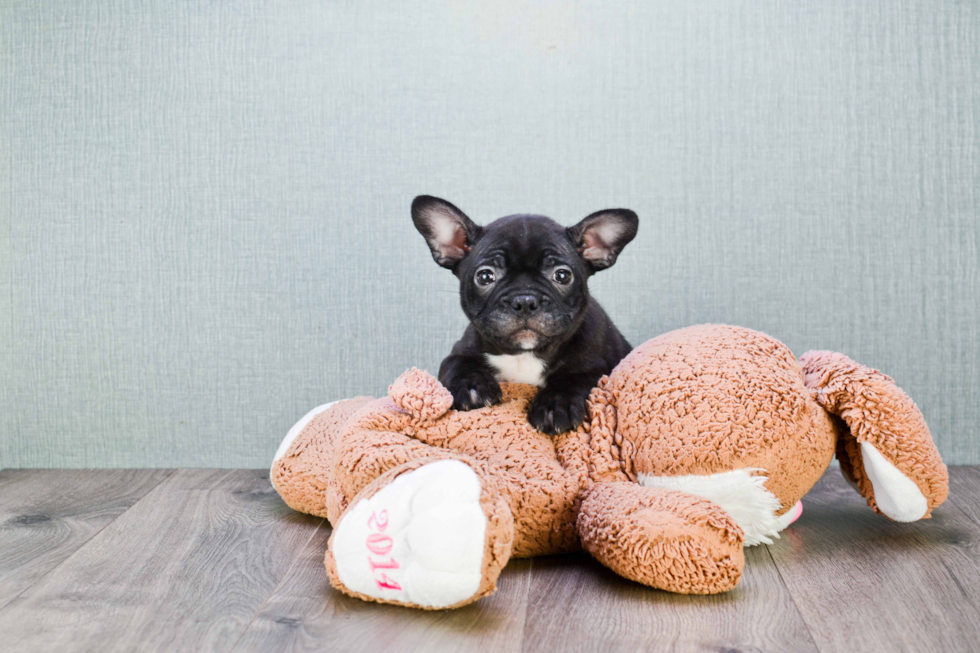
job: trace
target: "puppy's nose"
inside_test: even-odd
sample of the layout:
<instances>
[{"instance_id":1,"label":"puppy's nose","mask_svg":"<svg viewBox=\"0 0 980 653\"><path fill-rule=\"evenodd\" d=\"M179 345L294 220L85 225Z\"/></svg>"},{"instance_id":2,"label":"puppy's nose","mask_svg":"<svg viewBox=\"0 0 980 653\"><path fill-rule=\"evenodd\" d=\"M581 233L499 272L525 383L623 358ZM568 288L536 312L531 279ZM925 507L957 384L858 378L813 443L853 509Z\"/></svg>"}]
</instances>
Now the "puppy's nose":
<instances>
[{"instance_id":1,"label":"puppy's nose","mask_svg":"<svg viewBox=\"0 0 980 653\"><path fill-rule=\"evenodd\" d=\"M539 298L531 294L522 294L514 296L510 299L509 303L512 309L516 312L527 315L535 313L539 309L540 305Z\"/></svg>"}]
</instances>

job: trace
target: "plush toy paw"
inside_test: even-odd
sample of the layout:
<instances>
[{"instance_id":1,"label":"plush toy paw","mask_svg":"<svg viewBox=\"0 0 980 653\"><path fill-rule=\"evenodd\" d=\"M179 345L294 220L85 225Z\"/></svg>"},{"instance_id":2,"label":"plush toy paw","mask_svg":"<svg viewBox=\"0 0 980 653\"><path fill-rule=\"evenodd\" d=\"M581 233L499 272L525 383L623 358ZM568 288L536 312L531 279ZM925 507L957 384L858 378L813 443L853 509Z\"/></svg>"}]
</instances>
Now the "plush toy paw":
<instances>
[{"instance_id":1,"label":"plush toy paw","mask_svg":"<svg viewBox=\"0 0 980 653\"><path fill-rule=\"evenodd\" d=\"M471 467L457 460L437 460L400 475L372 495L355 503L341 519L333 534L327 556L328 570L333 566L340 589L361 597L379 601L435 609L456 606L483 595L488 584L492 587L495 580L484 577L489 522L480 501L481 487L480 479Z\"/></svg>"},{"instance_id":2,"label":"plush toy paw","mask_svg":"<svg viewBox=\"0 0 980 653\"><path fill-rule=\"evenodd\" d=\"M270 470L270 479L273 486L286 503L295 510L331 519L339 517L342 509L337 500L336 484L331 462L336 442L344 431L348 420L370 401L368 396L321 405L312 410L293 426L280 444Z\"/></svg>"},{"instance_id":3,"label":"plush toy paw","mask_svg":"<svg viewBox=\"0 0 980 653\"><path fill-rule=\"evenodd\" d=\"M826 351L811 351L801 356L805 382L820 405L841 419L847 428L842 434L843 444L838 450L842 474L855 485L873 509L895 521L908 522L928 517L933 509L944 501L948 494L948 472L933 441L924 417L912 399L885 374L857 363L842 354Z\"/></svg>"},{"instance_id":4,"label":"plush toy paw","mask_svg":"<svg viewBox=\"0 0 980 653\"><path fill-rule=\"evenodd\" d=\"M585 498L577 520L577 528L582 538L583 548L612 570L624 577L652 587L683 594L715 594L733 589L740 579L744 565L743 531L725 510L712 501L680 491L646 487L628 483L597 483Z\"/></svg>"},{"instance_id":5,"label":"plush toy paw","mask_svg":"<svg viewBox=\"0 0 980 653\"><path fill-rule=\"evenodd\" d=\"M283 457L297 437L315 417L338 402L334 401L318 406L310 411L291 427L286 436L280 444L274 457L274 463Z\"/></svg>"},{"instance_id":6,"label":"plush toy paw","mask_svg":"<svg viewBox=\"0 0 980 653\"><path fill-rule=\"evenodd\" d=\"M453 397L452 407L457 410L466 411L498 404L502 399L502 391L498 382L489 371L481 370L473 370L458 376L449 383L449 389Z\"/></svg>"},{"instance_id":7,"label":"plush toy paw","mask_svg":"<svg viewBox=\"0 0 980 653\"><path fill-rule=\"evenodd\" d=\"M578 427L585 419L588 392L569 392L562 389L551 389L545 388L540 391L531 402L528 411L528 421L536 430L549 435L554 435L568 431Z\"/></svg>"}]
</instances>

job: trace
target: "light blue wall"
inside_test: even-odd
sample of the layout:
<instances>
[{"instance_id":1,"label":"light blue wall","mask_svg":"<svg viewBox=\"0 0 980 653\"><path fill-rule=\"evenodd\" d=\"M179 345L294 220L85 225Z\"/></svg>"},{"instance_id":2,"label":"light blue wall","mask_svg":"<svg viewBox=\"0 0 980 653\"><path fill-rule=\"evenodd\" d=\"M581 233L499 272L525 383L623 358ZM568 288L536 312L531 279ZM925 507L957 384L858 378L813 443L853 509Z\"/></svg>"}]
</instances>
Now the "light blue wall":
<instances>
[{"instance_id":1,"label":"light blue wall","mask_svg":"<svg viewBox=\"0 0 980 653\"><path fill-rule=\"evenodd\" d=\"M862 1L526 2L7 2L0 3L0 345L2 466L265 466L291 423L316 403L360 393L381 393L406 366L434 369L464 327L451 275L434 264L409 219L408 204L418 192L445 196L479 221L516 211L546 213L568 224L599 208L626 205L641 215L641 231L615 268L596 277L594 292L633 343L677 327L705 321L735 323L768 331L800 353L810 348L833 348L888 372L918 400L948 461L980 464L980 7L971 2Z\"/></svg>"}]
</instances>

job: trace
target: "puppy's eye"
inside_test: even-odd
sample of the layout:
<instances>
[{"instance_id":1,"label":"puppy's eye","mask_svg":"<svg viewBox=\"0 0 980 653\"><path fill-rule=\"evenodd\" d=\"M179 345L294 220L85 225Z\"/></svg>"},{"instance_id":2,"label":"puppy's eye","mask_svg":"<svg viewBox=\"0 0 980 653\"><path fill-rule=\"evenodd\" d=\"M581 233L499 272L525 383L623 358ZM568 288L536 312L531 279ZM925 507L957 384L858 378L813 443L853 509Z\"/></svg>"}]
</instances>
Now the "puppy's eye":
<instances>
[{"instance_id":1,"label":"puppy's eye","mask_svg":"<svg viewBox=\"0 0 980 653\"><path fill-rule=\"evenodd\" d=\"M572 272L565 268L558 268L553 274L553 279L558 283L562 285L566 285L571 282L572 278Z\"/></svg>"},{"instance_id":2,"label":"puppy's eye","mask_svg":"<svg viewBox=\"0 0 980 653\"><path fill-rule=\"evenodd\" d=\"M476 272L475 279L478 285L483 286L487 286L495 281L495 274L493 270L489 268L482 268Z\"/></svg>"}]
</instances>

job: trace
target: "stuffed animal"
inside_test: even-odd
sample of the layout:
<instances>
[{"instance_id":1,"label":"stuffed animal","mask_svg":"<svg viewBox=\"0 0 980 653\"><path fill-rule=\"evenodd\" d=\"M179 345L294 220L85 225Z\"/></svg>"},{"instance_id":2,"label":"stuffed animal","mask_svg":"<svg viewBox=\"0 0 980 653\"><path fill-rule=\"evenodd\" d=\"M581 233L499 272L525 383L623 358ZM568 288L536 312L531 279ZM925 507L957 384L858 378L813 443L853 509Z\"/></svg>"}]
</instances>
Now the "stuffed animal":
<instances>
[{"instance_id":1,"label":"stuffed animal","mask_svg":"<svg viewBox=\"0 0 980 653\"><path fill-rule=\"evenodd\" d=\"M762 333L738 327L706 325L670 332L636 347L590 395L586 424L552 438L536 431L527 423L526 410L536 387L504 383L502 403L466 412L451 411L452 396L433 376L412 368L393 383L386 399L357 398L317 408L295 425L281 446L271 470L273 486L293 509L328 518L333 528L324 560L330 581L336 589L362 599L428 609L458 608L492 592L508 559L584 549L616 573L649 586L677 593L711 594L730 590L739 582L744 562L743 547L771 541L801 513L800 499L822 475L836 452L842 472L875 511L899 522L926 518L948 495L948 474L917 406L888 377L836 353L815 350L797 360L785 345Z\"/></svg>"}]
</instances>

